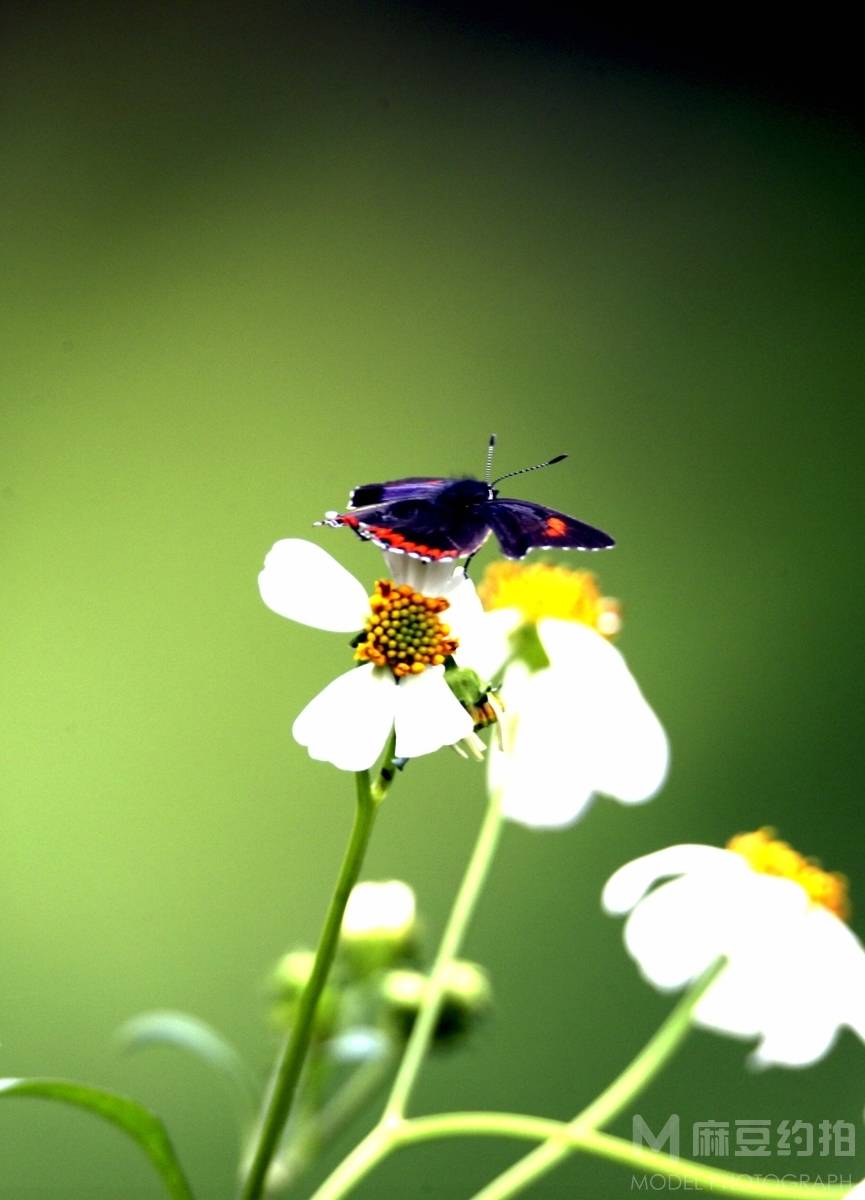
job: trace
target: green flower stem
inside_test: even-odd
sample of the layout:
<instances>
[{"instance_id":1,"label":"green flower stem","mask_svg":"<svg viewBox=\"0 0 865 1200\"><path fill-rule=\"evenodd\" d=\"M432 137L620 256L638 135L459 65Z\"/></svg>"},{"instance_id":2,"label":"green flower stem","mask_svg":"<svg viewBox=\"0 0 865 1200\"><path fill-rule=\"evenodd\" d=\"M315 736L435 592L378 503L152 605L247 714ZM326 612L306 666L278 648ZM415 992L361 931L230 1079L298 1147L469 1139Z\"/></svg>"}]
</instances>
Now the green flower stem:
<instances>
[{"instance_id":1,"label":"green flower stem","mask_svg":"<svg viewBox=\"0 0 865 1200\"><path fill-rule=\"evenodd\" d=\"M571 1123L526 1115L500 1112L457 1112L407 1119L398 1113L378 1123L316 1192L313 1200L340 1200L393 1151L404 1146L447 1137L492 1136L543 1142L539 1149L516 1165L523 1170L518 1181L507 1171L474 1199L512 1195L542 1174L563 1157L577 1151L593 1154L649 1174L660 1174L718 1195L751 1197L755 1200L842 1200L851 1193L848 1187L763 1179L681 1159L602 1132L591 1123L611 1120L637 1095L675 1051L690 1029L692 1010L725 963L721 959L690 989L649 1042L619 1077ZM472 861L473 865L485 839L483 829ZM540 1166L534 1154L545 1154Z\"/></svg>"},{"instance_id":2,"label":"green flower stem","mask_svg":"<svg viewBox=\"0 0 865 1200\"><path fill-rule=\"evenodd\" d=\"M392 1125L386 1125L380 1122L372 1130L351 1152L325 1181L314 1194L311 1200L337 1200L347 1194L381 1161L398 1145L400 1133L405 1124L398 1118Z\"/></svg>"},{"instance_id":3,"label":"green flower stem","mask_svg":"<svg viewBox=\"0 0 865 1200\"><path fill-rule=\"evenodd\" d=\"M615 1118L645 1087L673 1055L692 1027L692 1015L697 1004L725 964L725 959L720 959L688 990L646 1045L618 1077L592 1102L571 1121L568 1127L571 1131L580 1134L593 1130ZM558 1135L531 1152L474 1195L473 1200L505 1200L521 1191L568 1156L572 1147Z\"/></svg>"},{"instance_id":4,"label":"green flower stem","mask_svg":"<svg viewBox=\"0 0 865 1200\"><path fill-rule=\"evenodd\" d=\"M314 1200L337 1200L348 1193L370 1170L399 1144L402 1131L411 1127L402 1117L432 1038L440 1011L449 967L459 950L493 859L502 828L501 797L495 793L490 799L472 854L448 920L424 994L422 1005L414 1024L389 1097L380 1121L371 1132L336 1169L315 1194Z\"/></svg>"},{"instance_id":5,"label":"green flower stem","mask_svg":"<svg viewBox=\"0 0 865 1200\"><path fill-rule=\"evenodd\" d=\"M448 1137L500 1137L560 1143L570 1152L583 1151L634 1168L649 1175L658 1174L719 1195L751 1197L755 1200L842 1200L851 1193L847 1185L821 1185L759 1178L684 1160L593 1129L578 1130L575 1125L550 1119L503 1112L456 1112L409 1119L398 1119L388 1127L379 1125L359 1144L315 1196L314 1200L339 1200L392 1151L400 1147Z\"/></svg>"},{"instance_id":6,"label":"green flower stem","mask_svg":"<svg viewBox=\"0 0 865 1200\"><path fill-rule=\"evenodd\" d=\"M311 1117L301 1126L296 1139L278 1161L280 1168L280 1187L285 1188L293 1184L306 1172L321 1149L331 1143L358 1115L384 1086L393 1068L393 1055L388 1054L359 1066L318 1114Z\"/></svg>"},{"instance_id":7,"label":"green flower stem","mask_svg":"<svg viewBox=\"0 0 865 1200\"><path fill-rule=\"evenodd\" d=\"M241 1200L258 1200L262 1193L268 1170L290 1111L311 1039L316 1010L336 952L344 911L352 888L357 880L371 833L377 807L386 792L392 777L386 764L376 784L371 784L368 770L356 773L357 797L354 825L327 912L312 971L298 1005L297 1017L278 1060L264 1104L255 1145L240 1193ZM393 746L389 743L385 763L389 765Z\"/></svg>"},{"instance_id":8,"label":"green flower stem","mask_svg":"<svg viewBox=\"0 0 865 1200\"><path fill-rule=\"evenodd\" d=\"M726 964L726 959L720 958L688 989L644 1047L618 1077L593 1101L570 1122L571 1126L598 1128L613 1120L646 1086L672 1057L693 1027L693 1011Z\"/></svg>"},{"instance_id":9,"label":"green flower stem","mask_svg":"<svg viewBox=\"0 0 865 1200\"><path fill-rule=\"evenodd\" d=\"M491 1112L444 1113L405 1121L393 1134L393 1142L404 1145L447 1137L474 1136L506 1137L562 1143L571 1151L588 1152L650 1174L659 1174L691 1184L716 1194L760 1198L767 1200L840 1200L850 1194L850 1187L762 1179L680 1159L593 1129L576 1130L575 1124L518 1114Z\"/></svg>"},{"instance_id":10,"label":"green flower stem","mask_svg":"<svg viewBox=\"0 0 865 1200\"><path fill-rule=\"evenodd\" d=\"M410 1036L382 1117L382 1124L392 1123L402 1118L424 1058L429 1048L440 1012L449 968L460 948L497 848L502 826L500 794L492 794L473 852L458 892L435 959L419 1013L412 1027Z\"/></svg>"},{"instance_id":11,"label":"green flower stem","mask_svg":"<svg viewBox=\"0 0 865 1200\"><path fill-rule=\"evenodd\" d=\"M328 1144L342 1131L379 1091L383 1089L393 1067L393 1056L388 1054L378 1059L362 1064L323 1109L316 1123L315 1135L317 1148Z\"/></svg>"}]
</instances>

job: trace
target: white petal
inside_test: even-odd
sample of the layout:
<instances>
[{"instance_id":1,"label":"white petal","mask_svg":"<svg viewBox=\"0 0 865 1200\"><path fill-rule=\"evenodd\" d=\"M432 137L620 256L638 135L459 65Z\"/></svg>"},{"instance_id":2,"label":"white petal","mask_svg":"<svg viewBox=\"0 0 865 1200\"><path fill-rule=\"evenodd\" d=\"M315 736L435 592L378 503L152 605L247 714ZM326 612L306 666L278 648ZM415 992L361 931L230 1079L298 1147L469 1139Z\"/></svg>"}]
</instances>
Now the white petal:
<instances>
[{"instance_id":1,"label":"white petal","mask_svg":"<svg viewBox=\"0 0 865 1200\"><path fill-rule=\"evenodd\" d=\"M702 1021L727 1032L748 1035L760 1031L762 1020L751 983L755 963L762 969L769 955L784 953L784 931L801 925L808 899L798 884L754 872L739 855L721 849L706 857L712 847L677 847L650 856L651 878L645 859L630 864L610 880L613 901L630 906L642 887L671 872L679 874L685 858L692 863L679 877L638 899L625 926L625 944L646 978L661 989L677 988L696 978L721 957L728 958L729 966L707 993L699 1013ZM610 907L610 896L605 890L604 902ZM638 868L643 870L643 878L638 878ZM632 868L630 878L622 874ZM773 979L780 973L773 967Z\"/></svg>"},{"instance_id":2,"label":"white petal","mask_svg":"<svg viewBox=\"0 0 865 1200\"><path fill-rule=\"evenodd\" d=\"M727 965L698 1004L694 1014L695 1021L705 1027L740 1037L754 1037L759 1035L763 1024L761 975L755 975L752 954L739 954Z\"/></svg>"},{"instance_id":3,"label":"white petal","mask_svg":"<svg viewBox=\"0 0 865 1200\"><path fill-rule=\"evenodd\" d=\"M834 982L830 989L835 999L837 1020L853 1029L865 1042L865 948L849 927L826 911L817 909L809 919L817 941L827 957L831 955L831 966L824 969L830 971ZM819 917L827 928L831 922L832 931L820 930L816 922Z\"/></svg>"},{"instance_id":4,"label":"white petal","mask_svg":"<svg viewBox=\"0 0 865 1200\"><path fill-rule=\"evenodd\" d=\"M469 667L481 677L483 683L487 683L497 675L511 654L510 636L522 623L522 615L514 608L496 608L491 612L481 612L476 622L471 622L468 629L463 629L455 657L460 666Z\"/></svg>"},{"instance_id":5,"label":"white petal","mask_svg":"<svg viewBox=\"0 0 865 1200\"><path fill-rule=\"evenodd\" d=\"M405 583L415 587L412 569L416 560L410 558L402 552L382 550L382 555L384 567L383 571L384 577L390 579L399 585Z\"/></svg>"},{"instance_id":6,"label":"white petal","mask_svg":"<svg viewBox=\"0 0 865 1200\"><path fill-rule=\"evenodd\" d=\"M312 758L331 763L343 771L361 771L369 768L377 759L393 726L396 703L397 687L391 673L367 664L348 671L334 680L306 706L294 722L293 734L298 743L306 747Z\"/></svg>"},{"instance_id":7,"label":"white petal","mask_svg":"<svg viewBox=\"0 0 865 1200\"><path fill-rule=\"evenodd\" d=\"M593 795L591 787L574 779L550 772L546 782L533 771L521 771L518 766L519 760L513 760L503 767L499 766L503 757L497 747L493 746L489 753L498 761L491 765L490 790L500 792L503 816L529 828L544 829L559 829L572 825L584 814L591 802ZM503 783L495 782L504 775L507 780Z\"/></svg>"},{"instance_id":8,"label":"white petal","mask_svg":"<svg viewBox=\"0 0 865 1200\"><path fill-rule=\"evenodd\" d=\"M550 671L531 673L519 663L507 670L501 696L505 708L502 718L503 750L492 739L488 764L488 784L490 791L500 794L504 816L530 827L557 828L573 824L591 801L592 785L582 770L579 756L574 756L567 708L562 706L557 690L558 681Z\"/></svg>"},{"instance_id":9,"label":"white petal","mask_svg":"<svg viewBox=\"0 0 865 1200\"><path fill-rule=\"evenodd\" d=\"M752 1056L759 1065L777 1064L800 1067L815 1062L831 1048L842 1025L849 1025L862 1035L862 1016L865 1005L865 953L860 942L842 921L820 906L808 905L797 920L787 920L783 933L759 958L755 947L751 985L762 1005L760 1028L764 1038Z\"/></svg>"},{"instance_id":10,"label":"white petal","mask_svg":"<svg viewBox=\"0 0 865 1200\"><path fill-rule=\"evenodd\" d=\"M406 583L414 589L428 596L444 596L465 577L464 567L457 561L443 562L424 562L399 550L382 550L386 577L398 584Z\"/></svg>"},{"instance_id":11,"label":"white petal","mask_svg":"<svg viewBox=\"0 0 865 1200\"><path fill-rule=\"evenodd\" d=\"M763 1036L752 1057L755 1065L805 1066L822 1057L834 1043L839 1027L826 992L834 984L819 973L816 963L799 957L798 949L791 955L789 947L773 942L770 936L761 947L756 944L732 957L729 965L697 1006L694 1019L700 1024L734 1036Z\"/></svg>"},{"instance_id":12,"label":"white petal","mask_svg":"<svg viewBox=\"0 0 865 1200\"><path fill-rule=\"evenodd\" d=\"M349 572L321 547L302 539L283 539L275 544L266 556L264 567L258 578L260 594L265 604L280 615L311 627L334 632L357 632L362 628L370 611L366 590Z\"/></svg>"},{"instance_id":13,"label":"white petal","mask_svg":"<svg viewBox=\"0 0 865 1200\"><path fill-rule=\"evenodd\" d=\"M453 578L447 587L437 592L429 592L425 594L442 596L447 600L449 607L441 618L452 627L456 636L460 636L464 631L460 626L469 626L483 619L484 611L479 597L472 581L465 578L461 569Z\"/></svg>"},{"instance_id":14,"label":"white petal","mask_svg":"<svg viewBox=\"0 0 865 1200\"><path fill-rule=\"evenodd\" d=\"M802 1022L792 1009L781 1007L778 1012L787 1014L783 1027L775 1027L764 1038L751 1057L753 1064L760 1067L779 1065L794 1067L805 1067L815 1063L829 1052L837 1038L839 1027L821 1020ZM783 1004L783 1000L779 995L778 1000Z\"/></svg>"},{"instance_id":15,"label":"white petal","mask_svg":"<svg viewBox=\"0 0 865 1200\"><path fill-rule=\"evenodd\" d=\"M609 914L622 914L632 909L650 887L661 878L695 872L717 874L728 871L743 872L750 869L741 856L717 847L695 844L679 844L640 857L619 868L607 882L602 895L602 905Z\"/></svg>"},{"instance_id":16,"label":"white petal","mask_svg":"<svg viewBox=\"0 0 865 1200\"><path fill-rule=\"evenodd\" d=\"M525 824L550 827L570 824L582 814L595 791L604 791L626 801L646 800L660 783L666 767L666 739L656 718L643 700L619 654L594 631L568 622L546 621L541 624L550 637L553 666L531 674L519 663L507 669L500 694L506 710L503 724L506 752L490 751L490 786L501 792L506 815ZM495 615L509 632L518 614L501 609Z\"/></svg>"},{"instance_id":17,"label":"white petal","mask_svg":"<svg viewBox=\"0 0 865 1200\"><path fill-rule=\"evenodd\" d=\"M474 732L472 719L453 694L444 679L444 666L429 668L419 675L406 677L398 683L395 719L397 757L415 758L435 751L446 745L451 745Z\"/></svg>"},{"instance_id":18,"label":"white petal","mask_svg":"<svg viewBox=\"0 0 865 1200\"><path fill-rule=\"evenodd\" d=\"M694 873L667 882L640 901L628 918L625 928L625 945L646 978L661 990L676 989L697 978L725 953L727 946L727 915L723 888L716 876Z\"/></svg>"},{"instance_id":19,"label":"white petal","mask_svg":"<svg viewBox=\"0 0 865 1200\"><path fill-rule=\"evenodd\" d=\"M643 696L619 651L590 627L573 622L545 619L538 624L539 636L551 662L551 670L564 673L570 682L574 728L582 729L585 752L592 757L591 774L595 789L627 803L643 802L653 796L665 780L669 759L668 742L662 726Z\"/></svg>"},{"instance_id":20,"label":"white petal","mask_svg":"<svg viewBox=\"0 0 865 1200\"><path fill-rule=\"evenodd\" d=\"M461 569L447 588L438 593L446 599L449 607L441 615L442 622L448 626L459 645L454 657L462 660L461 665L472 665L465 660L465 648L473 638L477 638L478 632L482 625L484 615L482 606L473 583L464 577Z\"/></svg>"}]
</instances>

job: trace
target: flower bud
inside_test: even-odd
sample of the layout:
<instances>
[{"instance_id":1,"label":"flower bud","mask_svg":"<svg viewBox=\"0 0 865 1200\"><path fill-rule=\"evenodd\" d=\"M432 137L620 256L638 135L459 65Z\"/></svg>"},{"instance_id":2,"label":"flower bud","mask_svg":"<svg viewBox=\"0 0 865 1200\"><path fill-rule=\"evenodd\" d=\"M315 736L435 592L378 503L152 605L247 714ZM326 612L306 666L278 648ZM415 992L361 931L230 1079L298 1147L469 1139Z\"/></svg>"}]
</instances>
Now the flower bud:
<instances>
[{"instance_id":1,"label":"flower bud","mask_svg":"<svg viewBox=\"0 0 865 1200\"><path fill-rule=\"evenodd\" d=\"M377 882L367 881L355 885L349 897L343 919L341 933L341 946L346 959L358 974L368 974L375 970L388 967L412 951L417 927L415 895L410 885L398 880Z\"/></svg>"},{"instance_id":2,"label":"flower bud","mask_svg":"<svg viewBox=\"0 0 865 1200\"><path fill-rule=\"evenodd\" d=\"M270 1015L273 1025L279 1029L289 1029L294 1022L299 1001L312 973L315 955L311 950L301 949L287 953L279 959L272 973L269 988L273 998ZM335 1026L339 1005L339 995L329 983L324 989L317 1008L315 1022L316 1034L320 1037L327 1037Z\"/></svg>"},{"instance_id":3,"label":"flower bud","mask_svg":"<svg viewBox=\"0 0 865 1200\"><path fill-rule=\"evenodd\" d=\"M450 964L446 975L441 1007L434 1035L437 1044L450 1043L468 1032L491 1007L492 991L487 973L477 964L464 960L456 960ZM382 983L382 994L385 1005L401 1038L407 1038L423 1001L425 990L429 982L429 977L415 970L399 969L388 972Z\"/></svg>"}]
</instances>

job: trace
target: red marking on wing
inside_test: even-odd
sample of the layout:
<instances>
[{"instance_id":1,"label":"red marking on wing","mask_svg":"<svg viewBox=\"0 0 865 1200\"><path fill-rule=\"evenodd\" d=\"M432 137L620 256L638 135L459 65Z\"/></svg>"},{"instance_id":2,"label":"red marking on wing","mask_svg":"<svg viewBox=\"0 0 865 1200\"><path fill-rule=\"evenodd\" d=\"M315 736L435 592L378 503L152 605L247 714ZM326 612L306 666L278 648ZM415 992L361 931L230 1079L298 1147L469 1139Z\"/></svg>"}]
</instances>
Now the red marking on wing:
<instances>
[{"instance_id":1,"label":"red marking on wing","mask_svg":"<svg viewBox=\"0 0 865 1200\"><path fill-rule=\"evenodd\" d=\"M407 552L416 553L429 558L438 559L446 555L446 551L439 548L429 546L422 544L404 542L402 548Z\"/></svg>"},{"instance_id":2,"label":"red marking on wing","mask_svg":"<svg viewBox=\"0 0 865 1200\"><path fill-rule=\"evenodd\" d=\"M434 559L438 559L447 556L448 552L442 549L410 541L403 535L387 527L368 524L364 523L362 527L364 531L385 544L409 553L417 554Z\"/></svg>"},{"instance_id":3,"label":"red marking on wing","mask_svg":"<svg viewBox=\"0 0 865 1200\"><path fill-rule=\"evenodd\" d=\"M363 523L363 529L370 534L382 541L384 541L390 545L403 545L405 539L399 534L386 527Z\"/></svg>"},{"instance_id":4,"label":"red marking on wing","mask_svg":"<svg viewBox=\"0 0 865 1200\"><path fill-rule=\"evenodd\" d=\"M559 517L551 516L546 520L544 528L544 534L549 537L556 538L565 536L567 532L566 522Z\"/></svg>"}]
</instances>

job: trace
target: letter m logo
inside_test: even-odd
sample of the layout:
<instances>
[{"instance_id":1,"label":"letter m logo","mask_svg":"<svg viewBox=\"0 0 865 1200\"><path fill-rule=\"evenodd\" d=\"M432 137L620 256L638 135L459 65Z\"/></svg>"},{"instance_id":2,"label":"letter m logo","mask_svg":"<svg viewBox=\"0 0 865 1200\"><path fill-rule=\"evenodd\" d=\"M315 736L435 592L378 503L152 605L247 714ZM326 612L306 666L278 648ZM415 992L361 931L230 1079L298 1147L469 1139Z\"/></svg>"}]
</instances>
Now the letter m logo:
<instances>
[{"instance_id":1,"label":"letter m logo","mask_svg":"<svg viewBox=\"0 0 865 1200\"><path fill-rule=\"evenodd\" d=\"M632 1124L632 1140L635 1145L644 1145L660 1151L666 1149L669 1154L675 1157L679 1157L679 1118L678 1114L671 1115L658 1134L654 1134L642 1117L638 1114L633 1117Z\"/></svg>"}]
</instances>

